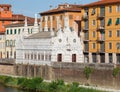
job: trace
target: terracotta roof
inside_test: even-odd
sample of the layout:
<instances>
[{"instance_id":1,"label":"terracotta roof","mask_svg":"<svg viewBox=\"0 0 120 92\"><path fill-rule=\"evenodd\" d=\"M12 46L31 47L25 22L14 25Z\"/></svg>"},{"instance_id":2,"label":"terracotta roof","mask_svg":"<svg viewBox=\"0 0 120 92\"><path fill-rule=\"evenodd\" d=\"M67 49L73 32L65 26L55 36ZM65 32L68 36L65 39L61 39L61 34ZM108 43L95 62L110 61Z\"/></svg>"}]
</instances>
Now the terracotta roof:
<instances>
[{"instance_id":1,"label":"terracotta roof","mask_svg":"<svg viewBox=\"0 0 120 92\"><path fill-rule=\"evenodd\" d=\"M22 16L24 20L23 21L19 21L15 23L13 23L6 25L6 29L8 27L17 27L24 26L25 22L24 24L25 17L27 17L28 26L30 26L34 25L34 21L35 19L31 17L23 16ZM41 19L38 19L38 23L40 20Z\"/></svg>"},{"instance_id":2,"label":"terracotta roof","mask_svg":"<svg viewBox=\"0 0 120 92\"><path fill-rule=\"evenodd\" d=\"M120 3L120 0L102 0L88 4L82 6L85 7L97 6L102 5L113 4Z\"/></svg>"},{"instance_id":3,"label":"terracotta roof","mask_svg":"<svg viewBox=\"0 0 120 92\"><path fill-rule=\"evenodd\" d=\"M54 13L67 12L80 12L81 10L81 5L67 5L69 6L65 5L59 5L58 7L44 12L43 12L39 14L44 15ZM63 6L63 8L62 8L59 6ZM65 6L67 7L64 7Z\"/></svg>"},{"instance_id":4,"label":"terracotta roof","mask_svg":"<svg viewBox=\"0 0 120 92\"><path fill-rule=\"evenodd\" d=\"M3 6L11 7L11 5L9 4L0 4L0 7L5 7Z\"/></svg>"}]
</instances>

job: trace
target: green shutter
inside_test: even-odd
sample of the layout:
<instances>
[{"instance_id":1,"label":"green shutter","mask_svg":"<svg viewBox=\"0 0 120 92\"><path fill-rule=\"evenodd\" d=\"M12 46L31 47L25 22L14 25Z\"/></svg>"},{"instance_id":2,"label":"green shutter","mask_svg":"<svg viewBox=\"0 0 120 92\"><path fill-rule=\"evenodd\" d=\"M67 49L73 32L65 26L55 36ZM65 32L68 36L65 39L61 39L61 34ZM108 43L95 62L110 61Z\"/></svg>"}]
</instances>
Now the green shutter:
<instances>
[{"instance_id":1,"label":"green shutter","mask_svg":"<svg viewBox=\"0 0 120 92\"><path fill-rule=\"evenodd\" d=\"M111 25L112 24L112 20L111 17L108 21L108 25Z\"/></svg>"},{"instance_id":2,"label":"green shutter","mask_svg":"<svg viewBox=\"0 0 120 92\"><path fill-rule=\"evenodd\" d=\"M118 17L116 20L116 24L117 26L120 22Z\"/></svg>"}]
</instances>

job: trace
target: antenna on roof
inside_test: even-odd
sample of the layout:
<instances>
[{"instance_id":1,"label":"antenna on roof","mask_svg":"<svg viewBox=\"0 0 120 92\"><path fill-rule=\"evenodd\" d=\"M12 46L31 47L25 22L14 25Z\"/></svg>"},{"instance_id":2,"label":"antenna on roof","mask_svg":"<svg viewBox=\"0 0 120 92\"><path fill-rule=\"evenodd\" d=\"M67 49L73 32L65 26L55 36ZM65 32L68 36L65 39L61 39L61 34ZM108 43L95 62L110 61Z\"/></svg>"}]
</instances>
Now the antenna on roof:
<instances>
[{"instance_id":1,"label":"antenna on roof","mask_svg":"<svg viewBox=\"0 0 120 92\"><path fill-rule=\"evenodd\" d=\"M51 4L50 6L49 6L51 10L53 6Z\"/></svg>"}]
</instances>

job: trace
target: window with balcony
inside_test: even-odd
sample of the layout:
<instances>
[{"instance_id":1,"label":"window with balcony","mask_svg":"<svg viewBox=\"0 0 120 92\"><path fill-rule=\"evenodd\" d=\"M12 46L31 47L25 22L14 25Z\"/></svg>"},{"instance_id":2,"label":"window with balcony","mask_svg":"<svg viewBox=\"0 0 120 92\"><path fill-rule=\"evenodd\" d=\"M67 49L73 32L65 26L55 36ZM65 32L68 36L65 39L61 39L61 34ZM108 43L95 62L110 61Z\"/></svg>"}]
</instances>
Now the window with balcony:
<instances>
[{"instance_id":1,"label":"window with balcony","mask_svg":"<svg viewBox=\"0 0 120 92\"><path fill-rule=\"evenodd\" d=\"M118 12L120 12L120 5L117 5L116 10Z\"/></svg>"},{"instance_id":2,"label":"window with balcony","mask_svg":"<svg viewBox=\"0 0 120 92\"><path fill-rule=\"evenodd\" d=\"M109 31L108 34L109 37L112 37L112 31Z\"/></svg>"},{"instance_id":3,"label":"window with balcony","mask_svg":"<svg viewBox=\"0 0 120 92\"><path fill-rule=\"evenodd\" d=\"M120 37L120 30L117 30L116 36L119 37Z\"/></svg>"},{"instance_id":4,"label":"window with balcony","mask_svg":"<svg viewBox=\"0 0 120 92\"><path fill-rule=\"evenodd\" d=\"M112 43L110 41L109 45L109 49L112 49Z\"/></svg>"},{"instance_id":5,"label":"window with balcony","mask_svg":"<svg viewBox=\"0 0 120 92\"><path fill-rule=\"evenodd\" d=\"M108 26L112 25L112 19L110 17L108 21Z\"/></svg>"},{"instance_id":6,"label":"window with balcony","mask_svg":"<svg viewBox=\"0 0 120 92\"><path fill-rule=\"evenodd\" d=\"M116 21L116 25L119 25L120 23L120 18L117 18Z\"/></svg>"},{"instance_id":7,"label":"window with balcony","mask_svg":"<svg viewBox=\"0 0 120 92\"><path fill-rule=\"evenodd\" d=\"M105 6L100 6L100 17L105 16Z\"/></svg>"},{"instance_id":8,"label":"window with balcony","mask_svg":"<svg viewBox=\"0 0 120 92\"><path fill-rule=\"evenodd\" d=\"M112 13L112 6L109 6L108 9L109 13Z\"/></svg>"},{"instance_id":9,"label":"window with balcony","mask_svg":"<svg viewBox=\"0 0 120 92\"><path fill-rule=\"evenodd\" d=\"M94 15L96 13L96 9L94 8L93 7L91 15Z\"/></svg>"},{"instance_id":10,"label":"window with balcony","mask_svg":"<svg viewBox=\"0 0 120 92\"><path fill-rule=\"evenodd\" d=\"M119 50L120 48L120 42L117 42L116 45L117 50Z\"/></svg>"},{"instance_id":11,"label":"window with balcony","mask_svg":"<svg viewBox=\"0 0 120 92\"><path fill-rule=\"evenodd\" d=\"M87 52L88 52L89 48L88 42L85 42L84 45L84 51Z\"/></svg>"},{"instance_id":12,"label":"window with balcony","mask_svg":"<svg viewBox=\"0 0 120 92\"><path fill-rule=\"evenodd\" d=\"M96 25L96 21L94 20L92 20L92 25L95 26Z\"/></svg>"}]
</instances>

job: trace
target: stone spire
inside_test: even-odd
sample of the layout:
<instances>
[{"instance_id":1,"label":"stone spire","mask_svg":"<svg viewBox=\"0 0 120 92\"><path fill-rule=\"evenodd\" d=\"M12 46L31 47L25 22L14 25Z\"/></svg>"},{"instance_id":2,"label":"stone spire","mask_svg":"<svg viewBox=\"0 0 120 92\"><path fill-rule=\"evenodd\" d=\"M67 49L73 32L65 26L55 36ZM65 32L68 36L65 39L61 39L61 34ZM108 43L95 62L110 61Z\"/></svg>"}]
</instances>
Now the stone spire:
<instances>
[{"instance_id":1,"label":"stone spire","mask_svg":"<svg viewBox=\"0 0 120 92\"><path fill-rule=\"evenodd\" d=\"M48 31L48 16L45 16L45 22L44 31Z\"/></svg>"},{"instance_id":2,"label":"stone spire","mask_svg":"<svg viewBox=\"0 0 120 92\"><path fill-rule=\"evenodd\" d=\"M40 24L40 32L42 32L43 31L42 26L43 17L41 17Z\"/></svg>"},{"instance_id":3,"label":"stone spire","mask_svg":"<svg viewBox=\"0 0 120 92\"><path fill-rule=\"evenodd\" d=\"M34 23L33 34L36 33L40 32L39 31L38 20L37 22L38 18L37 20L37 14L35 14L35 19Z\"/></svg>"},{"instance_id":4,"label":"stone spire","mask_svg":"<svg viewBox=\"0 0 120 92\"><path fill-rule=\"evenodd\" d=\"M23 32L22 32L25 37L29 36L28 35L28 26L27 21L27 17L25 17L25 22L24 20L25 25L24 23L24 28Z\"/></svg>"}]
</instances>

